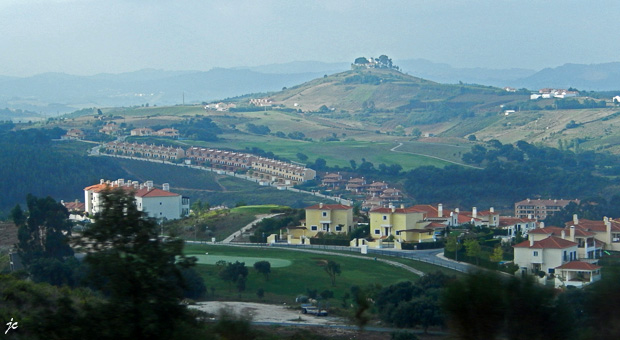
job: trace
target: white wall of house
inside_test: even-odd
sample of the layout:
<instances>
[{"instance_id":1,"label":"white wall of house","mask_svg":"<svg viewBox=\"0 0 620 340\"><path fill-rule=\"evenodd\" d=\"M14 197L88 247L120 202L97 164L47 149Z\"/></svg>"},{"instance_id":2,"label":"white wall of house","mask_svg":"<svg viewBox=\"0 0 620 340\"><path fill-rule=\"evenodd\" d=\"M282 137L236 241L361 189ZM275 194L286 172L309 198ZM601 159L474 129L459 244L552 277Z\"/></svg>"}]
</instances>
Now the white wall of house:
<instances>
[{"instance_id":1,"label":"white wall of house","mask_svg":"<svg viewBox=\"0 0 620 340\"><path fill-rule=\"evenodd\" d=\"M136 197L136 203L140 211L147 213L149 217L160 219L164 218L169 220L174 219L180 219L182 210L181 201L181 195L176 196L148 197Z\"/></svg>"}]
</instances>

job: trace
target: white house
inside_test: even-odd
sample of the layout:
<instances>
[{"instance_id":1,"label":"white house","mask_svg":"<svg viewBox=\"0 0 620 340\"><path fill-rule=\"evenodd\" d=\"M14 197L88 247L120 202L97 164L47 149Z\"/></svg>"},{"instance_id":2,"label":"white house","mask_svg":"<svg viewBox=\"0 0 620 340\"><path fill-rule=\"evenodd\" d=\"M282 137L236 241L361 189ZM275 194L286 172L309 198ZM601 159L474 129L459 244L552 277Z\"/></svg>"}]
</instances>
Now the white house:
<instances>
[{"instance_id":1,"label":"white house","mask_svg":"<svg viewBox=\"0 0 620 340\"><path fill-rule=\"evenodd\" d=\"M136 181L124 181L122 178L115 181L106 181L102 179L99 184L90 186L84 189L85 195L85 211L90 215L97 214L100 210L101 200L101 192L116 188L120 188L133 194L136 201L136 205L139 211L143 211L150 217L158 219L178 219L188 215L190 206L189 198L176 193L170 192L169 183L164 183L161 189L155 188L152 181L148 181L144 184L140 184Z\"/></svg>"},{"instance_id":2,"label":"white house","mask_svg":"<svg viewBox=\"0 0 620 340\"><path fill-rule=\"evenodd\" d=\"M528 275L533 275L544 274L544 279L553 279L556 286L571 286L580 287L599 280L601 267L592 262L578 261L578 243L554 236L550 236L536 242L533 236L528 240L513 246L514 250L514 263L520 268L515 274Z\"/></svg>"}]
</instances>

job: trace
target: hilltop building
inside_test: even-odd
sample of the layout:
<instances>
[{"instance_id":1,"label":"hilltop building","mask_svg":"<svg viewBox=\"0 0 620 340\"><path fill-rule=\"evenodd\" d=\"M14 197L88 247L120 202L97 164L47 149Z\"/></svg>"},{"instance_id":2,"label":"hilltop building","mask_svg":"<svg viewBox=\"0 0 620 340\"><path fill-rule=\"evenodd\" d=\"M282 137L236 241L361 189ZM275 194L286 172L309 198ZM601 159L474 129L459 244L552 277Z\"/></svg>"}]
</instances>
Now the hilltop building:
<instances>
[{"instance_id":1,"label":"hilltop building","mask_svg":"<svg viewBox=\"0 0 620 340\"><path fill-rule=\"evenodd\" d=\"M61 137L62 140L82 140L85 138L85 134L82 130L78 129L69 129L66 134L62 136Z\"/></svg>"},{"instance_id":2,"label":"hilltop building","mask_svg":"<svg viewBox=\"0 0 620 340\"><path fill-rule=\"evenodd\" d=\"M89 186L84 189L85 197L85 212L91 216L99 212L101 208L101 193L106 190L111 190L116 188L120 188L133 195L136 201L136 205L139 211L143 211L150 217L158 219L168 219L166 220L178 219L189 214L190 205L189 198L176 193L171 192L168 183L163 183L162 189L154 188L152 180L142 184L136 181L129 181L125 182L123 178L115 181L106 181L101 179L99 184Z\"/></svg>"}]
</instances>

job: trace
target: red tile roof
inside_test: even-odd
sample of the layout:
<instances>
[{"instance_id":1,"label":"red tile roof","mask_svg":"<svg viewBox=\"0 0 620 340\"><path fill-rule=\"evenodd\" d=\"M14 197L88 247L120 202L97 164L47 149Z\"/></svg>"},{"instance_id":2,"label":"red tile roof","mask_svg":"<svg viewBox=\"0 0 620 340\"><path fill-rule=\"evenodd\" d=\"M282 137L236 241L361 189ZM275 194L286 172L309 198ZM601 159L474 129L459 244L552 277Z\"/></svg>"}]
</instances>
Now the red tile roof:
<instances>
[{"instance_id":1,"label":"red tile roof","mask_svg":"<svg viewBox=\"0 0 620 340\"><path fill-rule=\"evenodd\" d=\"M433 206L429 205L415 205L411 207L418 210L420 210L425 211L427 214L427 218L438 218L438 209ZM445 215L440 217L449 217L449 211L444 210L442 214Z\"/></svg>"},{"instance_id":2,"label":"red tile roof","mask_svg":"<svg viewBox=\"0 0 620 340\"><path fill-rule=\"evenodd\" d=\"M84 190L90 191L98 193L107 189L111 189L120 188L128 192L135 192L135 197L161 197L176 196L180 196L180 194L162 190L157 188L151 188L150 190L146 187L141 189L137 189L132 186L122 185L124 186L114 186L104 183L90 186L85 188Z\"/></svg>"},{"instance_id":3,"label":"red tile roof","mask_svg":"<svg viewBox=\"0 0 620 340\"><path fill-rule=\"evenodd\" d=\"M180 196L180 194L174 193L156 188L152 188L149 190L148 188L144 188L136 191L135 194L136 197L165 197L176 196Z\"/></svg>"},{"instance_id":4,"label":"red tile roof","mask_svg":"<svg viewBox=\"0 0 620 340\"><path fill-rule=\"evenodd\" d=\"M596 221L584 219L579 219L578 224L574 224L573 221L565 222L566 227L574 226L577 228L588 231L601 232L606 232L606 226L604 221ZM611 231L620 231L620 222L615 220L610 220L611 226Z\"/></svg>"},{"instance_id":5,"label":"red tile roof","mask_svg":"<svg viewBox=\"0 0 620 340\"><path fill-rule=\"evenodd\" d=\"M531 247L529 239L513 246L515 248L520 248L543 249L563 249L572 247L577 246L577 243L562 239L554 236L550 236L540 241L535 241Z\"/></svg>"},{"instance_id":6,"label":"red tile roof","mask_svg":"<svg viewBox=\"0 0 620 340\"><path fill-rule=\"evenodd\" d=\"M412 207L409 207L405 208L394 208L394 213L425 213L425 211L423 210L416 209ZM370 213L392 213L392 208L384 207L380 207L370 210Z\"/></svg>"},{"instance_id":7,"label":"red tile roof","mask_svg":"<svg viewBox=\"0 0 620 340\"><path fill-rule=\"evenodd\" d=\"M585 271L593 271L599 269L603 267L597 265L585 262L579 261L572 261L555 268L558 269L578 270Z\"/></svg>"},{"instance_id":8,"label":"red tile roof","mask_svg":"<svg viewBox=\"0 0 620 340\"><path fill-rule=\"evenodd\" d=\"M353 209L351 208L353 207L340 204L323 204L322 207L318 204L305 208L307 210L346 210Z\"/></svg>"},{"instance_id":9,"label":"red tile roof","mask_svg":"<svg viewBox=\"0 0 620 340\"><path fill-rule=\"evenodd\" d=\"M528 231L529 234L534 234L553 235L557 235L557 236L561 235L562 228L550 226L551 227L539 228L538 228Z\"/></svg>"}]
</instances>

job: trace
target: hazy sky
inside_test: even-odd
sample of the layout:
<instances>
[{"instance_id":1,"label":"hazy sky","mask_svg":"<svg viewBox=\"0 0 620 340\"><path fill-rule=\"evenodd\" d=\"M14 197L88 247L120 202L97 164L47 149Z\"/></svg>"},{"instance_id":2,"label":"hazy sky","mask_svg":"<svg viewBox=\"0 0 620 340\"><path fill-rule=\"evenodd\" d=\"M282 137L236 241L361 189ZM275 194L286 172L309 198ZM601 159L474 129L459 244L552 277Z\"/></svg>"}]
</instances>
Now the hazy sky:
<instances>
[{"instance_id":1,"label":"hazy sky","mask_svg":"<svg viewBox=\"0 0 620 340\"><path fill-rule=\"evenodd\" d=\"M460 0L406 0L398 1L332 0L328 1L266 0L254 1L216 0L0 0L0 75L25 76L46 72L62 72L70 74L88 75L105 72L117 73L148 68L171 70L208 70L214 67L254 66L295 61L352 62L357 56L376 56L386 54L395 60L422 58L458 67L519 68L540 69L570 63L598 63L619 61L620 1Z\"/></svg>"}]
</instances>

